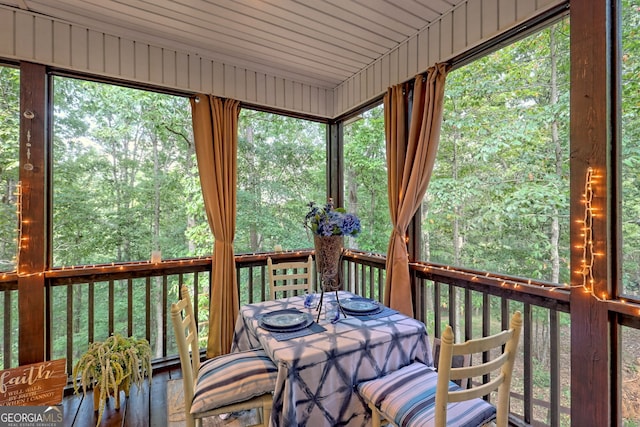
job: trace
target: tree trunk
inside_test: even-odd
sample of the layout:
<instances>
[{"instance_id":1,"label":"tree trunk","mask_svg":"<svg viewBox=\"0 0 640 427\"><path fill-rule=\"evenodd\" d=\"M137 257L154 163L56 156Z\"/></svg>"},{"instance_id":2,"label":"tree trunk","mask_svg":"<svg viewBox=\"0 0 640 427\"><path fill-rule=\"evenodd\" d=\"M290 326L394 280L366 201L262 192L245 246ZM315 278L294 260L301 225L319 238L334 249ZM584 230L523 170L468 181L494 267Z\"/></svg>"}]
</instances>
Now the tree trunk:
<instances>
[{"instance_id":1,"label":"tree trunk","mask_svg":"<svg viewBox=\"0 0 640 427\"><path fill-rule=\"evenodd\" d=\"M460 220L462 209L461 205L456 205L454 208L453 231L453 245L454 253L453 266L461 266L461 253L463 245L463 239L460 232ZM463 309L459 294L459 288L451 286L449 291L454 293L454 307L450 307L449 315L451 319L452 313L462 314ZM456 131L453 140L452 178L455 183L458 178L457 147L457 142L459 135ZM454 329L454 336L457 337L458 341L463 340L462 326L460 321L461 315L456 315L453 324L450 320L450 323Z\"/></svg>"}]
</instances>

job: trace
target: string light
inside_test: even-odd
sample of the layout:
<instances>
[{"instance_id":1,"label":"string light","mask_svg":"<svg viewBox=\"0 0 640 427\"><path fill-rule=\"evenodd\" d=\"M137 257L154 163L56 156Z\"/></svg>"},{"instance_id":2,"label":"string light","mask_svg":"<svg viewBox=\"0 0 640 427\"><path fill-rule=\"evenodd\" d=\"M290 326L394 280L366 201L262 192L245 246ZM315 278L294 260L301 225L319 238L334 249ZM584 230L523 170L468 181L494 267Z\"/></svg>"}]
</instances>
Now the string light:
<instances>
[{"instance_id":1,"label":"string light","mask_svg":"<svg viewBox=\"0 0 640 427\"><path fill-rule=\"evenodd\" d=\"M576 247L582 249L581 268L576 272L582 276L582 281L581 285L576 285L582 287L585 293L591 294L597 300L602 301L607 299L606 293L602 293L602 298L597 295L595 291L595 279L594 274L595 257L599 255L594 251L594 219L596 215L593 203L594 193L593 188L595 175L593 168L589 167L586 172L585 181L585 189L583 195L584 213L584 217L582 221L582 234L583 240L582 244Z\"/></svg>"},{"instance_id":2,"label":"string light","mask_svg":"<svg viewBox=\"0 0 640 427\"><path fill-rule=\"evenodd\" d=\"M22 182L18 181L16 188L16 212L18 228L18 239L17 243L15 260L16 270L19 273L18 271L20 263L20 254L22 249L23 239L23 224L26 222L23 220L22 209L23 196L22 187Z\"/></svg>"}]
</instances>

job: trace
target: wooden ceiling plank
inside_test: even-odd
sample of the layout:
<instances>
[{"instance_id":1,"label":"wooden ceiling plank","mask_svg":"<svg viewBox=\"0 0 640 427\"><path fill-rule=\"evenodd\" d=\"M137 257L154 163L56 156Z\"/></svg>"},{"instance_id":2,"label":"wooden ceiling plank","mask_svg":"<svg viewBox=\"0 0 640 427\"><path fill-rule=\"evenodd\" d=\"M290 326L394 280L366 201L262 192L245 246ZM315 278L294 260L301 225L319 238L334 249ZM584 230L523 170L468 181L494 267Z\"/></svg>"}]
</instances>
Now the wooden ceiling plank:
<instances>
[{"instance_id":1,"label":"wooden ceiling plank","mask_svg":"<svg viewBox=\"0 0 640 427\"><path fill-rule=\"evenodd\" d=\"M202 47L221 51L233 56L240 56L246 58L261 58L274 63L273 58L278 58L287 63L289 68L296 64L314 67L318 71L323 69L332 74L337 70L344 70L348 75L360 69L358 65L351 65L343 63L340 57L324 56L317 52L313 53L303 49L295 49L291 47L280 47L273 44L257 45L249 41L230 36L213 28L203 28L207 33L198 32L196 26L192 23L157 17L152 20L140 14L137 16L138 24L145 23L145 28L155 30L159 34L167 34L167 29L172 28L177 31L172 33L174 39L183 39L187 35L185 43L196 42ZM101 0L83 0L86 7L95 6L95 13L103 17L103 21L114 26L118 21L117 17L121 15L122 11L104 10L100 9L102 5ZM57 0L61 2L74 2L69 0ZM107 20L104 16L110 16L112 20ZM96 15L89 14L88 18ZM319 62L318 58L325 59Z\"/></svg>"},{"instance_id":2,"label":"wooden ceiling plank","mask_svg":"<svg viewBox=\"0 0 640 427\"><path fill-rule=\"evenodd\" d=\"M295 15L291 15L292 19L287 19L283 16L271 14L243 4L236 0L216 0L216 4L200 0L176 0L170 4L180 7L181 12L191 16L197 16L187 11L197 4L197 10L203 11L206 15L215 14L219 17L234 22L238 25L244 26L247 32L254 32L263 31L274 32L273 28L277 28L277 33L290 34L292 39L303 37L312 40L308 44L313 45L314 42L346 48L344 45L352 45L357 47L348 49L368 57L377 57L388 50L375 43L348 35L338 31L332 31L323 24L314 20L307 20L304 26ZM137 0L147 2L158 3L153 0Z\"/></svg>"},{"instance_id":3,"label":"wooden ceiling plank","mask_svg":"<svg viewBox=\"0 0 640 427\"><path fill-rule=\"evenodd\" d=\"M276 45L303 52L314 52L313 56L319 56L329 60L338 57L342 58L341 62L356 67L361 67L363 63L368 63L377 57L374 51L363 54L361 50L354 46L352 47L336 45L273 25L269 25L254 18L249 18L246 23L234 22L222 15L215 15L210 11L188 8L174 3L166 4L171 6L170 10L142 0L134 1L128 0L130 6L142 3L146 4L147 9L145 11L169 20L175 20L209 30L246 40L250 42L254 39L260 40L265 48ZM180 19L175 15L180 13Z\"/></svg>"},{"instance_id":4,"label":"wooden ceiling plank","mask_svg":"<svg viewBox=\"0 0 640 427\"><path fill-rule=\"evenodd\" d=\"M371 21L377 24L385 23L407 37L412 35L422 28L428 25L429 21L419 14L396 5L386 0L366 0L360 3L356 2L345 2L338 0L328 0L338 7L347 9L351 12L363 16L370 16Z\"/></svg>"}]
</instances>

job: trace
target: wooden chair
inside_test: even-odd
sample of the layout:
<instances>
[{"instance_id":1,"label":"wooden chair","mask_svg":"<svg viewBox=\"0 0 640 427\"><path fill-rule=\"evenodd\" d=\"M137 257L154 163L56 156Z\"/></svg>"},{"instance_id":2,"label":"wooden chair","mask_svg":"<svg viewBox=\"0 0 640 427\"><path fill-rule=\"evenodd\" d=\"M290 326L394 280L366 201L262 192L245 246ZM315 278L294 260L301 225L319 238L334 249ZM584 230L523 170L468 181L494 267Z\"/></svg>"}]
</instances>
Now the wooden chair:
<instances>
[{"instance_id":1,"label":"wooden chair","mask_svg":"<svg viewBox=\"0 0 640 427\"><path fill-rule=\"evenodd\" d=\"M273 263L270 257L267 260L267 264L270 288L270 299L276 299L277 292L300 291L312 293L314 280L313 259L311 254L306 261Z\"/></svg>"},{"instance_id":2,"label":"wooden chair","mask_svg":"<svg viewBox=\"0 0 640 427\"><path fill-rule=\"evenodd\" d=\"M180 300L171 306L171 315L182 369L186 426L201 425L201 419L210 416L252 409L260 409L262 426L268 427L277 373L277 367L262 350L254 350L223 355L200 362L200 354L197 328L188 289L183 285L180 290L181 296Z\"/></svg>"},{"instance_id":3,"label":"wooden chair","mask_svg":"<svg viewBox=\"0 0 640 427\"><path fill-rule=\"evenodd\" d=\"M454 344L453 332L450 326L445 327L441 340L437 373L433 368L417 362L404 367L386 376L359 384L357 389L372 411L373 427L379 427L383 419L395 425L412 426L434 425L438 427L451 426L479 426L491 423L495 419L496 427L508 427L509 397L512 374L522 323L520 312L516 312L512 317L509 329L491 336L470 340L464 343ZM452 359L456 356L477 353L493 352L494 357L487 361L476 365L452 368ZM491 373L495 373L488 382L468 389L462 389L455 384L453 380L477 378ZM481 398L497 390L496 407Z\"/></svg>"}]
</instances>

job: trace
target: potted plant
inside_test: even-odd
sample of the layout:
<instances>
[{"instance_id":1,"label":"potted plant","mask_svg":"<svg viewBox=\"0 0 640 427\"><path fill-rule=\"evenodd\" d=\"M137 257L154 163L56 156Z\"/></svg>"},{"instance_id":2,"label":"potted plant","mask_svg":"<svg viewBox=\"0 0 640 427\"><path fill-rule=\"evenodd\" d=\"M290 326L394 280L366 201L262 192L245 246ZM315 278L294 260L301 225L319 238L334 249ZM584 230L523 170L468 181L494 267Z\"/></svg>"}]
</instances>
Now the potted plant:
<instances>
[{"instance_id":1,"label":"potted plant","mask_svg":"<svg viewBox=\"0 0 640 427\"><path fill-rule=\"evenodd\" d=\"M81 386L85 395L88 388L94 387L94 410L99 410L97 425L100 424L107 398L112 395L116 400L116 408L119 408L119 391L125 391L125 396L128 396L131 384L137 385L139 391L146 375L150 380L152 375L151 358L151 349L148 341L144 339L128 338L118 334L113 334L104 341L92 343L82 357L78 360L73 369L74 390L77 395Z\"/></svg>"},{"instance_id":2,"label":"potted plant","mask_svg":"<svg viewBox=\"0 0 640 427\"><path fill-rule=\"evenodd\" d=\"M344 243L344 236L356 237L361 230L360 220L355 214L346 212L345 208L334 208L333 201L330 197L327 204L321 207L312 202L308 203L309 211L305 218L305 227L311 230L314 236L316 267L322 282L322 291L337 290L341 287L340 260Z\"/></svg>"}]
</instances>

